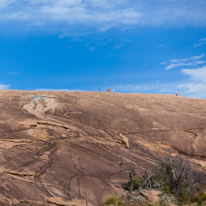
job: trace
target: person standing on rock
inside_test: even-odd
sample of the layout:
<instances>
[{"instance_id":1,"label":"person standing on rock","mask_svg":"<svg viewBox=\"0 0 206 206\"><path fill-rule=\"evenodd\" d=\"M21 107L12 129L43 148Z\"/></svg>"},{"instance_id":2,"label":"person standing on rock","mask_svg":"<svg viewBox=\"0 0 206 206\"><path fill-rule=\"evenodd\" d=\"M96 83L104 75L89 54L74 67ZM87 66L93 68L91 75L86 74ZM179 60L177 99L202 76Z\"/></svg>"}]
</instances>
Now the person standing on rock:
<instances>
[{"instance_id":1,"label":"person standing on rock","mask_svg":"<svg viewBox=\"0 0 206 206\"><path fill-rule=\"evenodd\" d=\"M41 98L41 102L43 103L43 95Z\"/></svg>"},{"instance_id":2,"label":"person standing on rock","mask_svg":"<svg viewBox=\"0 0 206 206\"><path fill-rule=\"evenodd\" d=\"M37 101L37 95L35 93L34 100L35 104Z\"/></svg>"},{"instance_id":3,"label":"person standing on rock","mask_svg":"<svg viewBox=\"0 0 206 206\"><path fill-rule=\"evenodd\" d=\"M113 94L114 92L114 87L113 89Z\"/></svg>"},{"instance_id":4,"label":"person standing on rock","mask_svg":"<svg viewBox=\"0 0 206 206\"><path fill-rule=\"evenodd\" d=\"M99 92L101 92L101 88L99 88Z\"/></svg>"},{"instance_id":5,"label":"person standing on rock","mask_svg":"<svg viewBox=\"0 0 206 206\"><path fill-rule=\"evenodd\" d=\"M177 90L176 92L176 97L177 95Z\"/></svg>"},{"instance_id":6,"label":"person standing on rock","mask_svg":"<svg viewBox=\"0 0 206 206\"><path fill-rule=\"evenodd\" d=\"M179 93L179 96L181 96L181 90Z\"/></svg>"}]
</instances>

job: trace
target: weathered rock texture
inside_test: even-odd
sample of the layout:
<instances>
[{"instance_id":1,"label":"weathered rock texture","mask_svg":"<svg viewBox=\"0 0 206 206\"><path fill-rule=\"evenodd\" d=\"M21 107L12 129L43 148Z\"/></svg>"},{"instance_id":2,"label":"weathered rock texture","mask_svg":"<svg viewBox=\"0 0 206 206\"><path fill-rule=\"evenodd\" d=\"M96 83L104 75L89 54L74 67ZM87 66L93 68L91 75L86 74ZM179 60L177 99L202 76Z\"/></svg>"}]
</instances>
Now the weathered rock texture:
<instances>
[{"instance_id":1,"label":"weathered rock texture","mask_svg":"<svg viewBox=\"0 0 206 206\"><path fill-rule=\"evenodd\" d=\"M127 156L128 162L132 160L138 163L140 170L149 169L167 148L171 148L173 155L179 154L192 156L194 164L198 164L203 170L206 165L206 100L178 97L171 95L101 93L83 92L36 92L39 98L44 95L44 103L37 102L37 105L33 101L34 92L24 91L0 90L0 175L0 204L7 205L16 204L26 199L36 205L40 202L46 205L53 204L74 204L78 206L99 206L104 195L114 192L121 192L120 182L127 180L127 176L119 173L119 167L108 163L118 163L117 155Z\"/></svg>"}]
</instances>

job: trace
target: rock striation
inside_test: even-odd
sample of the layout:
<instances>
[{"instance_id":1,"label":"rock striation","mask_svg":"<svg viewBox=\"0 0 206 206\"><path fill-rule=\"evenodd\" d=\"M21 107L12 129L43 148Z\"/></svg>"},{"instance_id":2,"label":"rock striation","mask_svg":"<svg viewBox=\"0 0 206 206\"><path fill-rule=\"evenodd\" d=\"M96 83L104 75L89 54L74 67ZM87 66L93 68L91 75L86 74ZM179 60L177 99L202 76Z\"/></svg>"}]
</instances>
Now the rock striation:
<instances>
[{"instance_id":1,"label":"rock striation","mask_svg":"<svg viewBox=\"0 0 206 206\"><path fill-rule=\"evenodd\" d=\"M33 205L59 205L96 206L101 205L102 198L109 193L116 192L123 192L121 188L121 182L128 181L128 176L119 173L119 169L117 165L119 156L127 157L126 162L130 165L131 161L138 164L140 170L150 169L158 159L164 155L166 149L171 149L173 155L180 154L184 157L191 156L192 164L196 165L202 170L206 170L206 100L181 97L173 95L104 93L94 92L79 92L35 91L38 97L44 96L44 103L39 101L35 104L33 100L34 92L28 91L0 90L0 171L1 175L0 182L0 204L7 205L14 205L24 200L29 202Z\"/></svg>"}]
</instances>

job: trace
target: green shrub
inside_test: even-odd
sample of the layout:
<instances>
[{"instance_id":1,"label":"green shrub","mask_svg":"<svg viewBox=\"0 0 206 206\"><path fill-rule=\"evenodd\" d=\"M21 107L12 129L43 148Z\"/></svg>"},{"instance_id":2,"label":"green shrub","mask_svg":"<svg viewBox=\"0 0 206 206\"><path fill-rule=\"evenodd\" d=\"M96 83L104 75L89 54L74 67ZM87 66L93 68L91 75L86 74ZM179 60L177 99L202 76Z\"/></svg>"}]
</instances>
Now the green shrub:
<instances>
[{"instance_id":1,"label":"green shrub","mask_svg":"<svg viewBox=\"0 0 206 206\"><path fill-rule=\"evenodd\" d=\"M161 205L166 205L170 202L181 204L185 203L188 204L194 203L200 205L206 200L206 193L203 192L203 189L206 185L206 174L198 169L193 165L191 165L191 161L189 158L185 158L185 156L179 155L176 156L172 155L171 150L167 150L165 153L165 157L156 163L155 167L150 171L145 170L144 176L138 169L138 164L134 164L131 160L129 167L125 159L121 156L117 156L121 159L121 163L117 164L121 166L121 172L122 172L129 176L129 181L123 184L122 187L126 190L131 191L135 191L140 195L142 189L158 189L163 193L160 195L161 199ZM134 197L132 202L136 202L140 199L138 196L136 201ZM139 204L146 204L146 202L139 201L138 205ZM127 200L131 200L131 198Z\"/></svg>"},{"instance_id":2,"label":"green shrub","mask_svg":"<svg viewBox=\"0 0 206 206\"><path fill-rule=\"evenodd\" d=\"M26 198L22 201L19 202L21 203L29 204L30 203Z\"/></svg>"},{"instance_id":3,"label":"green shrub","mask_svg":"<svg viewBox=\"0 0 206 206\"><path fill-rule=\"evenodd\" d=\"M199 205L203 205L202 204L206 199L206 193L205 193L202 191L197 191L187 196L188 200L187 198L187 202L196 203Z\"/></svg>"},{"instance_id":4,"label":"green shrub","mask_svg":"<svg viewBox=\"0 0 206 206\"><path fill-rule=\"evenodd\" d=\"M122 187L126 190L131 191L138 190L140 186L142 186L143 183L141 179L137 177L136 177L131 180L133 181L129 181L126 183L124 183Z\"/></svg>"},{"instance_id":5,"label":"green shrub","mask_svg":"<svg viewBox=\"0 0 206 206\"><path fill-rule=\"evenodd\" d=\"M105 198L103 202L102 206L126 206L126 205L123 200L124 199L117 196L113 195L106 197Z\"/></svg>"}]
</instances>

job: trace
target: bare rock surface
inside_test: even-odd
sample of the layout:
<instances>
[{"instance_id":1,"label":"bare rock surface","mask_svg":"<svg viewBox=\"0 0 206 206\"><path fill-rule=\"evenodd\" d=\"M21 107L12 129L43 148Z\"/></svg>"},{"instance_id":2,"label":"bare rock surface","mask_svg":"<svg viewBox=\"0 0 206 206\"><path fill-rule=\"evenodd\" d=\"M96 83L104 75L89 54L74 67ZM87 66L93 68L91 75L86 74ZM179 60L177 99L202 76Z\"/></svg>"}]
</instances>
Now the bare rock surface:
<instances>
[{"instance_id":1,"label":"bare rock surface","mask_svg":"<svg viewBox=\"0 0 206 206\"><path fill-rule=\"evenodd\" d=\"M47 202L52 203L56 204L54 205L67 206L76 206L76 204L70 201L65 201L61 199L63 198L57 197L51 197L47 199Z\"/></svg>"},{"instance_id":2,"label":"bare rock surface","mask_svg":"<svg viewBox=\"0 0 206 206\"><path fill-rule=\"evenodd\" d=\"M39 205L43 203L47 205L56 205L46 200L59 200L79 206L100 206L102 198L109 193L121 191L121 182L129 180L127 176L119 173L119 167L110 163L118 163L117 155L127 156L127 162L133 161L138 163L140 170L148 169L163 155L166 149L171 149L174 156L178 154L192 157L192 163L197 165L204 170L206 163L206 100L181 97L173 95L141 94L130 94L83 92L55 92L0 90L0 175L0 204L7 205L13 205L25 199L29 201L31 205ZM39 98L44 95L44 103L38 101L35 105L33 98L36 92Z\"/></svg>"}]
</instances>

